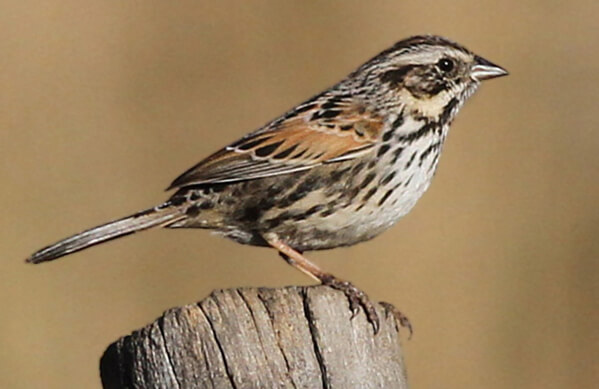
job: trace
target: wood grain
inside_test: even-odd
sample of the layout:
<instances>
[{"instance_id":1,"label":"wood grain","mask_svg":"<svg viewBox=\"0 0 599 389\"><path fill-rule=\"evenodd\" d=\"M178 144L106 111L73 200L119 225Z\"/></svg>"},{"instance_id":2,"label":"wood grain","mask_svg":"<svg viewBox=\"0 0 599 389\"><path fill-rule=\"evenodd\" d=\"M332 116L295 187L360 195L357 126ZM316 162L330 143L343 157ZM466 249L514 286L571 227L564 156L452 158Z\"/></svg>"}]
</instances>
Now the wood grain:
<instances>
[{"instance_id":1,"label":"wood grain","mask_svg":"<svg viewBox=\"0 0 599 389\"><path fill-rule=\"evenodd\" d=\"M375 335L363 312L351 320L348 302L342 293L323 286L310 287L260 288L244 288L215 291L199 303L169 310L154 322L111 344L105 352L100 363L101 377L104 388L363 388L408 388L398 333L394 320L381 306L377 307L381 320L381 331Z\"/></svg>"}]
</instances>

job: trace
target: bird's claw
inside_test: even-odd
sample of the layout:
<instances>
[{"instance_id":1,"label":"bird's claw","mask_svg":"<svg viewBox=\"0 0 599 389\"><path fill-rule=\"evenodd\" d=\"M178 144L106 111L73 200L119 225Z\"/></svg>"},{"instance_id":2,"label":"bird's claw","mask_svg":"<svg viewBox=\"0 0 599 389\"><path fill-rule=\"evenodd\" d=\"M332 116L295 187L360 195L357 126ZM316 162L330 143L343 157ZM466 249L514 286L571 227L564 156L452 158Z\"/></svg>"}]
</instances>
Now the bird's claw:
<instances>
[{"instance_id":1,"label":"bird's claw","mask_svg":"<svg viewBox=\"0 0 599 389\"><path fill-rule=\"evenodd\" d=\"M408 339L411 339L413 332L413 328L411 323L407 316L405 315L394 306L387 302L378 302L384 308L386 316L393 315L396 331L400 332L399 331L401 327L407 328L409 332L409 336Z\"/></svg>"},{"instance_id":2,"label":"bird's claw","mask_svg":"<svg viewBox=\"0 0 599 389\"><path fill-rule=\"evenodd\" d=\"M354 319L360 313L360 308L364 309L367 319L373 327L374 333L377 334L380 328L380 321L375 306L364 292L356 287L348 281L341 280L331 275L328 275L322 279L323 284L332 288L343 292L346 296L348 300L351 313L351 319Z\"/></svg>"}]
</instances>

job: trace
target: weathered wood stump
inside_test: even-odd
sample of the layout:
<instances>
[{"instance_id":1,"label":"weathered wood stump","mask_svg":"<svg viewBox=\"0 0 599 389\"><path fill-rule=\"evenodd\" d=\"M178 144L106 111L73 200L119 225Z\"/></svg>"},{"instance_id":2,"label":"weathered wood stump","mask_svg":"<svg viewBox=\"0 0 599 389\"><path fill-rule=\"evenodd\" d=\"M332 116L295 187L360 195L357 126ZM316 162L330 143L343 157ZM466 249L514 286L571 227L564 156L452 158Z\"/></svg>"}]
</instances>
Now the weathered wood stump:
<instances>
[{"instance_id":1,"label":"weathered wood stump","mask_svg":"<svg viewBox=\"0 0 599 389\"><path fill-rule=\"evenodd\" d=\"M406 374L395 321L381 306L377 307L381 322L380 332L375 335L363 312L352 320L347 300L342 293L323 286L268 289L245 288L215 291L200 303L169 310L154 322L110 345L101 359L100 367L103 388L344 388L407 388Z\"/></svg>"}]
</instances>

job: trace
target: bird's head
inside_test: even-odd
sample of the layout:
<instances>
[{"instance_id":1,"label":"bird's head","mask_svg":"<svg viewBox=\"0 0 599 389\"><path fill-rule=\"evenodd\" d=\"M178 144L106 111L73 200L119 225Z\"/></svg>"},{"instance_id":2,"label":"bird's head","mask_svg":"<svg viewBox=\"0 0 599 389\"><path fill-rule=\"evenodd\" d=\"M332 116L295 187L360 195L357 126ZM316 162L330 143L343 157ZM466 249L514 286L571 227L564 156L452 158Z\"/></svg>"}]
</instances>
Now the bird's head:
<instances>
[{"instance_id":1,"label":"bird's head","mask_svg":"<svg viewBox=\"0 0 599 389\"><path fill-rule=\"evenodd\" d=\"M414 114L434 119L445 113L450 120L465 101L477 88L481 81L509 74L506 70L475 54L459 44L438 36L426 35L412 37L397 43L362 66L356 73L363 75L369 85L377 84L381 87L375 94L406 108Z\"/></svg>"}]
</instances>

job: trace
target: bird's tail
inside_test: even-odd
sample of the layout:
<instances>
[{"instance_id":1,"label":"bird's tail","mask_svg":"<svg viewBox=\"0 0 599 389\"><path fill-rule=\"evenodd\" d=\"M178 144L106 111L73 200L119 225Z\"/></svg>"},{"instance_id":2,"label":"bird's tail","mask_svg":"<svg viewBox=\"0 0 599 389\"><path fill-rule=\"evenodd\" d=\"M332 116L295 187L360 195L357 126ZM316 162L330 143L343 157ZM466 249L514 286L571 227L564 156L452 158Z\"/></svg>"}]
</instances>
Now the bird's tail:
<instances>
[{"instance_id":1,"label":"bird's tail","mask_svg":"<svg viewBox=\"0 0 599 389\"><path fill-rule=\"evenodd\" d=\"M35 264L53 260L98 244L143 230L158 226L167 226L186 217L184 211L179 207L168 202L163 205L145 210L137 213L93 228L67 238L36 252L27 259L26 262Z\"/></svg>"}]
</instances>

